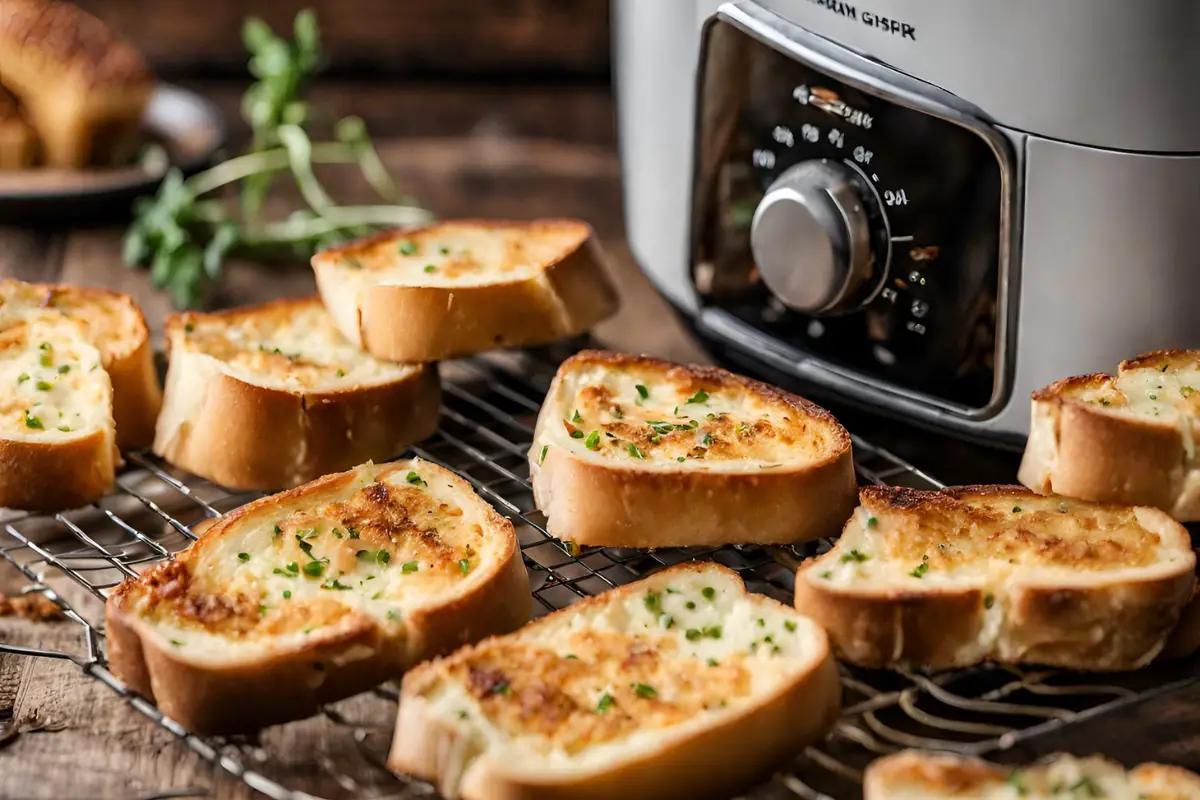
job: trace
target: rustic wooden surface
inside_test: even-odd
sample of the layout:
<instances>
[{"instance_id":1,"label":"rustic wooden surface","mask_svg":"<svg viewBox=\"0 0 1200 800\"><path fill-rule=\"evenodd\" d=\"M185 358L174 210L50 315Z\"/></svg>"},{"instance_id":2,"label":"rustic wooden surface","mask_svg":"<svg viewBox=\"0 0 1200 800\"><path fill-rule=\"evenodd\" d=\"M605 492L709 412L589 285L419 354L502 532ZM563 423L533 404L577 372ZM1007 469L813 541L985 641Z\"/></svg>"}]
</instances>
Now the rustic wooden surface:
<instances>
[{"instance_id":1,"label":"rustic wooden surface","mask_svg":"<svg viewBox=\"0 0 1200 800\"><path fill-rule=\"evenodd\" d=\"M335 84L320 89L320 96L340 112L366 115L396 176L440 215L523 217L570 214L590 220L610 253L623 298L622 312L597 332L609 346L693 361L706 359L635 267L622 237L618 168L610 97L604 88L459 89L413 86L392 89ZM0 798L144 798L168 795L249 798L254 792L185 748L170 734L157 728L70 662L0 655ZM119 262L119 230L110 228L62 230L51 225L40 229L0 227L0 274L31 280L61 280L114 287L137 296L155 327L169 308L166 298L151 289L145 272L127 270ZM1154 757L1200 768L1200 688L1105 719L1085 739L1067 738L1060 745L1085 752L1095 749L1139 759ZM243 303L313 291L311 275L302 263L278 268L241 263L231 265L222 300ZM271 748L291 754L296 769L316 792L330 779L312 765L359 758L355 752L331 751L326 721L288 727ZM974 450L873 422L876 433L923 465L962 465ZM79 652L78 628L70 622L40 623L0 618L0 641ZM992 465L971 474L954 467L957 480L1003 476L1012 458L990 455L973 461ZM202 85L231 114L236 114L237 85ZM100 605L75 587L55 583L91 618ZM0 563L0 591L14 591L24 583L12 569ZM349 196L360 190L348 178L330 175L330 187ZM387 736L388 720L379 720L379 736Z\"/></svg>"},{"instance_id":2,"label":"rustic wooden surface","mask_svg":"<svg viewBox=\"0 0 1200 800\"><path fill-rule=\"evenodd\" d=\"M139 47L161 75L244 74L246 57L240 34L243 19L249 12L258 15L279 32L289 31L296 11L308 7L316 12L329 69L371 77L396 74L504 78L556 73L562 76L604 76L608 71L610 40L608 0L319 0L288 2L281 0L207 0L199 5L191 0L79 0L79 4L101 18Z\"/></svg>"}]
</instances>

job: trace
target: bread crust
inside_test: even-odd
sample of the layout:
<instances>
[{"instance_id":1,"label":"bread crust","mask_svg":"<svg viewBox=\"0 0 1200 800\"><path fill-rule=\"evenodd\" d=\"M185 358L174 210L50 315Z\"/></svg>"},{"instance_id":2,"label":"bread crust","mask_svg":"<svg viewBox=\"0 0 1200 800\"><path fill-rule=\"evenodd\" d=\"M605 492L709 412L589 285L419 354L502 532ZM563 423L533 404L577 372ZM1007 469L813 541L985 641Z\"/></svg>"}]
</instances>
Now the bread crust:
<instances>
[{"instance_id":1,"label":"bread crust","mask_svg":"<svg viewBox=\"0 0 1200 800\"><path fill-rule=\"evenodd\" d=\"M424 365L400 379L382 383L319 391L268 387L246 382L222 370L210 356L188 352L181 343L191 314L169 316L166 323L170 364L165 408L155 437L154 452L173 464L228 488L243 490L269 490L292 487L366 461L390 459L408 445L431 436L437 427L440 404L440 385L436 365ZM315 300L279 300L256 308L264 313L284 313ZM245 309L204 315L209 318L247 313ZM204 393L201 402L191 396L199 386Z\"/></svg>"},{"instance_id":2,"label":"bread crust","mask_svg":"<svg viewBox=\"0 0 1200 800\"><path fill-rule=\"evenodd\" d=\"M552 383L538 419L529 461L536 506L546 514L548 531L559 538L586 545L639 548L674 546L708 546L729 543L787 544L836 534L853 510L856 484L850 436L829 412L811 402L768 385L718 369L702 367L685 367L650 357L584 350L564 362ZM592 363L618 368L637 367L664 372L683 369L707 385L758 394L789 405L799 414L827 427L832 437L830 452L816 462L736 473L643 468L582 458L555 446L548 447L544 462L540 457L547 429L559 422L556 401L568 373L577 365Z\"/></svg>"},{"instance_id":3,"label":"bread crust","mask_svg":"<svg viewBox=\"0 0 1200 800\"><path fill-rule=\"evenodd\" d=\"M972 665L988 658L1007 663L1032 663L1089 671L1121 671L1139 668L1153 660L1173 637L1182 638L1196 622L1184 622L1185 631L1176 633L1182 610L1191 602L1196 583L1194 557L1167 574L1131 579L1097 579L1092 585L1071 587L1024 580L1007 588L1005 597L993 597L993 602L1004 602L1003 620L992 649L978 644L984 627L986 590L971 587L917 586L906 588L837 585L817 577L842 555L836 550L803 563L796 574L795 608L822 623L842 658L867 667L906 665L940 668ZM1138 508L1138 521L1146 528L1177 541L1187 541L1187 532L1160 509ZM957 487L940 493L956 497L988 495L1019 502L1035 496L1018 486ZM862 490L864 505L872 506L872 498L892 495L909 498L901 502L929 502L922 498L936 493L868 487ZM1194 640L1190 635L1177 649Z\"/></svg>"},{"instance_id":4,"label":"bread crust","mask_svg":"<svg viewBox=\"0 0 1200 800\"><path fill-rule=\"evenodd\" d=\"M532 604L526 572L511 522L487 506L487 526L509 542L505 554L488 565L488 575L472 593L433 602L406 614L404 635L393 638L364 613L352 615L351 622L331 631L317 631L302 647L269 653L228 665L199 665L164 647L142 630L142 622L124 607L136 581L128 578L110 595L105 608L109 667L129 688L155 702L163 712L189 730L201 734L229 734L249 732L316 713L321 705L351 696L393 678L413 665L489 635L512 631L529 619ZM220 518L193 547L208 546L240 522L265 510L286 508L296 503L333 495L354 480L357 469L325 477L289 491L257 500ZM463 492L475 493L466 482L443 469Z\"/></svg>"},{"instance_id":5,"label":"bread crust","mask_svg":"<svg viewBox=\"0 0 1200 800\"><path fill-rule=\"evenodd\" d=\"M1103 407L1073 399L1070 392L1112 384L1113 376L1100 373L1063 379L1033 393L1031 409L1031 433L1018 475L1021 483L1038 492L1109 503L1151 506L1165 510L1180 521L1200 521L1200 483L1189 476L1188 456L1180 429L1168 421L1111 412ZM1171 360L1200 360L1200 350L1165 350L1141 355L1120 364L1120 371L1143 368Z\"/></svg>"},{"instance_id":6,"label":"bread crust","mask_svg":"<svg viewBox=\"0 0 1200 800\"><path fill-rule=\"evenodd\" d=\"M116 463L116 450L110 431L96 430L86 435L53 442L34 441L0 438L0 507L42 512L48 512L81 507L97 500L106 493L114 478Z\"/></svg>"},{"instance_id":7,"label":"bread crust","mask_svg":"<svg viewBox=\"0 0 1200 800\"><path fill-rule=\"evenodd\" d=\"M619 300L608 276L604 256L591 228L581 221L548 219L524 223L499 222L486 220L454 220L454 225L484 228L526 228L532 238L543 228L567 226L578 231L579 243L533 277L472 286L403 286L371 284L358 296L341 281L339 261L371 249L437 229L437 224L420 228L385 232L316 254L312 260L320 296L333 313L343 334L379 359L407 363L435 361L497 348L545 343L584 332L616 311Z\"/></svg>"},{"instance_id":8,"label":"bread crust","mask_svg":"<svg viewBox=\"0 0 1200 800\"><path fill-rule=\"evenodd\" d=\"M825 642L814 656L815 668L747 707L727 722L680 738L672 738L616 766L573 770L570 775L521 772L518 765L503 763L485 753L467 766L458 792L467 800L556 800L563 797L598 800L616 797L652 800L665 797L729 797L765 778L782 762L822 736L835 721L840 710L840 688L837 669ZM435 662L405 676L396 730L388 765L392 770L427 777L444 776L449 761L471 746L462 733L441 723L430 709L428 701L411 689L423 680L423 673L436 668ZM603 606L608 600L602 595L582 600L577 606ZM701 569L698 565L683 564L659 574ZM721 764L721 769L697 769L698 764ZM546 616L578 612L574 606ZM776 601L756 596L755 600L768 605Z\"/></svg>"}]
</instances>

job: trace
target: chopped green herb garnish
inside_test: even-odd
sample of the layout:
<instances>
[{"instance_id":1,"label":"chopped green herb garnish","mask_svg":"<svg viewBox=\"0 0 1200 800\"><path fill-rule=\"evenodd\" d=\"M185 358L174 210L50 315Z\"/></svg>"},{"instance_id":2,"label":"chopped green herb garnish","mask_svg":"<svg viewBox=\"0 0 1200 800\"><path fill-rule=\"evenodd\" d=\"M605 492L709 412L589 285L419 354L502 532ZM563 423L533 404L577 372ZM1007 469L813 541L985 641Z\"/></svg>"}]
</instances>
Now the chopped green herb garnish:
<instances>
[{"instance_id":1,"label":"chopped green herb garnish","mask_svg":"<svg viewBox=\"0 0 1200 800\"><path fill-rule=\"evenodd\" d=\"M869 556L856 549L852 549L846 554L841 557L842 563L854 562L857 563L862 563L869 560Z\"/></svg>"},{"instance_id":2,"label":"chopped green herb garnish","mask_svg":"<svg viewBox=\"0 0 1200 800\"><path fill-rule=\"evenodd\" d=\"M598 449L600 436L598 431L593 431L586 437L585 446L590 450L594 450Z\"/></svg>"},{"instance_id":3,"label":"chopped green herb garnish","mask_svg":"<svg viewBox=\"0 0 1200 800\"><path fill-rule=\"evenodd\" d=\"M713 442L713 438L711 434L706 432L700 443L700 446L706 448L710 447Z\"/></svg>"},{"instance_id":4,"label":"chopped green herb garnish","mask_svg":"<svg viewBox=\"0 0 1200 800\"><path fill-rule=\"evenodd\" d=\"M322 584L322 588L333 590L348 590L352 588L350 585L344 584L335 578L326 581Z\"/></svg>"},{"instance_id":5,"label":"chopped green herb garnish","mask_svg":"<svg viewBox=\"0 0 1200 800\"><path fill-rule=\"evenodd\" d=\"M711 667L715 667L719 665L719 661L716 659L711 657L707 659L707 666Z\"/></svg>"},{"instance_id":6,"label":"chopped green herb garnish","mask_svg":"<svg viewBox=\"0 0 1200 800\"><path fill-rule=\"evenodd\" d=\"M1022 508L1019 506L1014 506L1012 509L1012 513L1018 513L1022 511Z\"/></svg>"},{"instance_id":7,"label":"chopped green herb garnish","mask_svg":"<svg viewBox=\"0 0 1200 800\"><path fill-rule=\"evenodd\" d=\"M686 639L690 641L695 641L701 638L703 634L699 629L691 628L686 630L685 635Z\"/></svg>"},{"instance_id":8,"label":"chopped green herb garnish","mask_svg":"<svg viewBox=\"0 0 1200 800\"><path fill-rule=\"evenodd\" d=\"M1180 394L1184 397L1188 397L1196 391L1193 387L1189 386L1182 386L1180 389Z\"/></svg>"},{"instance_id":9,"label":"chopped green herb garnish","mask_svg":"<svg viewBox=\"0 0 1200 800\"><path fill-rule=\"evenodd\" d=\"M431 264L424 266L424 272L431 273L435 272L437 268L436 265Z\"/></svg>"},{"instance_id":10,"label":"chopped green herb garnish","mask_svg":"<svg viewBox=\"0 0 1200 800\"><path fill-rule=\"evenodd\" d=\"M336 372L336 377L340 378L344 377L346 373L343 369L339 368Z\"/></svg>"},{"instance_id":11,"label":"chopped green herb garnish","mask_svg":"<svg viewBox=\"0 0 1200 800\"><path fill-rule=\"evenodd\" d=\"M680 456L675 459L679 462L684 462L685 460L685 456Z\"/></svg>"},{"instance_id":12,"label":"chopped green herb garnish","mask_svg":"<svg viewBox=\"0 0 1200 800\"><path fill-rule=\"evenodd\" d=\"M656 592L650 592L645 595L643 600L645 608L652 613L657 613L661 611L661 594Z\"/></svg>"},{"instance_id":13,"label":"chopped green herb garnish","mask_svg":"<svg viewBox=\"0 0 1200 800\"><path fill-rule=\"evenodd\" d=\"M190 333L194 332L195 326L191 323L187 323L185 326L185 333Z\"/></svg>"},{"instance_id":14,"label":"chopped green herb garnish","mask_svg":"<svg viewBox=\"0 0 1200 800\"><path fill-rule=\"evenodd\" d=\"M282 594L283 598L285 599L289 599L291 598L292 594L291 590L284 590Z\"/></svg>"},{"instance_id":15,"label":"chopped green herb garnish","mask_svg":"<svg viewBox=\"0 0 1200 800\"><path fill-rule=\"evenodd\" d=\"M760 617L761 618L757 618L756 623L759 627L765 627L765 619Z\"/></svg>"},{"instance_id":16,"label":"chopped green herb garnish","mask_svg":"<svg viewBox=\"0 0 1200 800\"><path fill-rule=\"evenodd\" d=\"M785 620L784 625L785 629L789 632L795 632L797 629L797 623L792 620Z\"/></svg>"},{"instance_id":17,"label":"chopped green herb garnish","mask_svg":"<svg viewBox=\"0 0 1200 800\"><path fill-rule=\"evenodd\" d=\"M245 552L239 552L237 555L238 560L242 562L248 562L250 559L250 554Z\"/></svg>"},{"instance_id":18,"label":"chopped green herb garnish","mask_svg":"<svg viewBox=\"0 0 1200 800\"><path fill-rule=\"evenodd\" d=\"M277 536L281 535L282 531L281 526L277 523L273 525L272 532L273 536Z\"/></svg>"},{"instance_id":19,"label":"chopped green herb garnish","mask_svg":"<svg viewBox=\"0 0 1200 800\"><path fill-rule=\"evenodd\" d=\"M268 612L270 607L266 604L261 604L260 602L259 606L259 610L260 616L265 616Z\"/></svg>"},{"instance_id":20,"label":"chopped green herb garnish","mask_svg":"<svg viewBox=\"0 0 1200 800\"><path fill-rule=\"evenodd\" d=\"M439 248L440 255L446 256L450 254L451 250L449 247L444 246Z\"/></svg>"},{"instance_id":21,"label":"chopped green herb garnish","mask_svg":"<svg viewBox=\"0 0 1200 800\"><path fill-rule=\"evenodd\" d=\"M508 682L504 681L493 686L490 693L493 694L507 695L511 693L511 689Z\"/></svg>"},{"instance_id":22,"label":"chopped green herb garnish","mask_svg":"<svg viewBox=\"0 0 1200 800\"><path fill-rule=\"evenodd\" d=\"M634 443L629 443L628 450L631 456L637 459L644 459L644 455L640 450Z\"/></svg>"},{"instance_id":23,"label":"chopped green herb garnish","mask_svg":"<svg viewBox=\"0 0 1200 800\"><path fill-rule=\"evenodd\" d=\"M406 482L412 485L423 486L427 486L427 484L416 471L409 471L406 477Z\"/></svg>"},{"instance_id":24,"label":"chopped green herb garnish","mask_svg":"<svg viewBox=\"0 0 1200 800\"><path fill-rule=\"evenodd\" d=\"M70 432L73 430L68 426L62 425L64 426L58 426L57 430L61 432Z\"/></svg>"},{"instance_id":25,"label":"chopped green herb garnish","mask_svg":"<svg viewBox=\"0 0 1200 800\"><path fill-rule=\"evenodd\" d=\"M929 570L929 566L927 560L923 560L919 565L910 572L911 577L920 579Z\"/></svg>"},{"instance_id":26,"label":"chopped green herb garnish","mask_svg":"<svg viewBox=\"0 0 1200 800\"><path fill-rule=\"evenodd\" d=\"M469 573L471 566L470 561L465 558L458 561L458 566L461 573L465 574Z\"/></svg>"},{"instance_id":27,"label":"chopped green herb garnish","mask_svg":"<svg viewBox=\"0 0 1200 800\"><path fill-rule=\"evenodd\" d=\"M1104 797L1103 793L1099 786L1090 778L1085 776L1070 787L1070 791L1074 794L1082 794L1089 797Z\"/></svg>"},{"instance_id":28,"label":"chopped green herb garnish","mask_svg":"<svg viewBox=\"0 0 1200 800\"><path fill-rule=\"evenodd\" d=\"M325 573L325 565L319 561L314 560L304 564L303 569L304 574L310 577L319 578Z\"/></svg>"},{"instance_id":29,"label":"chopped green herb garnish","mask_svg":"<svg viewBox=\"0 0 1200 800\"><path fill-rule=\"evenodd\" d=\"M642 683L635 683L633 686L634 692L640 697L648 699L657 697L658 693L653 687Z\"/></svg>"},{"instance_id":30,"label":"chopped green herb garnish","mask_svg":"<svg viewBox=\"0 0 1200 800\"><path fill-rule=\"evenodd\" d=\"M607 712L613 703L613 697L607 692L602 694L597 703L596 709L596 713L601 714Z\"/></svg>"},{"instance_id":31,"label":"chopped green herb garnish","mask_svg":"<svg viewBox=\"0 0 1200 800\"><path fill-rule=\"evenodd\" d=\"M672 615L665 613L659 615L658 621L661 628L667 630L671 629L674 625L674 619Z\"/></svg>"},{"instance_id":32,"label":"chopped green herb garnish","mask_svg":"<svg viewBox=\"0 0 1200 800\"><path fill-rule=\"evenodd\" d=\"M27 427L33 429L44 429L44 426L41 420L36 416L32 415L27 408L24 413L24 422Z\"/></svg>"},{"instance_id":33,"label":"chopped green herb garnish","mask_svg":"<svg viewBox=\"0 0 1200 800\"><path fill-rule=\"evenodd\" d=\"M703 627L702 634L707 638L720 639L722 635L722 626L718 624L711 624Z\"/></svg>"},{"instance_id":34,"label":"chopped green herb garnish","mask_svg":"<svg viewBox=\"0 0 1200 800\"><path fill-rule=\"evenodd\" d=\"M179 647L183 645L182 641L175 639L169 639L169 641L172 646Z\"/></svg>"},{"instance_id":35,"label":"chopped green herb garnish","mask_svg":"<svg viewBox=\"0 0 1200 800\"><path fill-rule=\"evenodd\" d=\"M342 263L347 267L353 269L362 269L362 264L357 258L348 257L343 259Z\"/></svg>"},{"instance_id":36,"label":"chopped green herb garnish","mask_svg":"<svg viewBox=\"0 0 1200 800\"><path fill-rule=\"evenodd\" d=\"M540 452L539 463L540 464L544 463L546 457L548 452L548 445L544 445Z\"/></svg>"},{"instance_id":37,"label":"chopped green herb garnish","mask_svg":"<svg viewBox=\"0 0 1200 800\"><path fill-rule=\"evenodd\" d=\"M993 594L986 594L983 600L983 605L985 609L991 609L994 605L995 600Z\"/></svg>"},{"instance_id":38,"label":"chopped green herb garnish","mask_svg":"<svg viewBox=\"0 0 1200 800\"><path fill-rule=\"evenodd\" d=\"M578 658L575 654L571 653L568 653L563 657L567 660L578 660Z\"/></svg>"},{"instance_id":39,"label":"chopped green herb garnish","mask_svg":"<svg viewBox=\"0 0 1200 800\"><path fill-rule=\"evenodd\" d=\"M694 610L696 607L696 603L690 600L685 603L685 607L689 610Z\"/></svg>"},{"instance_id":40,"label":"chopped green herb garnish","mask_svg":"<svg viewBox=\"0 0 1200 800\"><path fill-rule=\"evenodd\" d=\"M874 516L870 516L867 521L867 526L872 528L878 526L878 519Z\"/></svg>"},{"instance_id":41,"label":"chopped green herb garnish","mask_svg":"<svg viewBox=\"0 0 1200 800\"><path fill-rule=\"evenodd\" d=\"M705 391L702 388L686 401L689 404L700 404L706 402L709 398L709 394Z\"/></svg>"},{"instance_id":42,"label":"chopped green herb garnish","mask_svg":"<svg viewBox=\"0 0 1200 800\"><path fill-rule=\"evenodd\" d=\"M702 587L701 593L704 598L708 600L714 599L716 592L714 588L710 586Z\"/></svg>"},{"instance_id":43,"label":"chopped green herb garnish","mask_svg":"<svg viewBox=\"0 0 1200 800\"><path fill-rule=\"evenodd\" d=\"M359 539L359 533L356 527L347 524L346 528L347 534L350 539Z\"/></svg>"},{"instance_id":44,"label":"chopped green herb garnish","mask_svg":"<svg viewBox=\"0 0 1200 800\"><path fill-rule=\"evenodd\" d=\"M832 571L827 571L821 572L820 577L827 580L832 578Z\"/></svg>"},{"instance_id":45,"label":"chopped green herb garnish","mask_svg":"<svg viewBox=\"0 0 1200 800\"><path fill-rule=\"evenodd\" d=\"M53 388L52 384L46 381L38 380L34 387L39 391L48 391Z\"/></svg>"},{"instance_id":46,"label":"chopped green herb garnish","mask_svg":"<svg viewBox=\"0 0 1200 800\"><path fill-rule=\"evenodd\" d=\"M64 374L68 373L71 369L71 365L67 364L62 364L57 369L58 374Z\"/></svg>"},{"instance_id":47,"label":"chopped green herb garnish","mask_svg":"<svg viewBox=\"0 0 1200 800\"><path fill-rule=\"evenodd\" d=\"M641 384L637 384L635 388L640 398L643 400L647 399L649 394L647 387Z\"/></svg>"},{"instance_id":48,"label":"chopped green herb garnish","mask_svg":"<svg viewBox=\"0 0 1200 800\"><path fill-rule=\"evenodd\" d=\"M18 376L17 381L18 385L27 381L30 380L30 375L23 373Z\"/></svg>"},{"instance_id":49,"label":"chopped green herb garnish","mask_svg":"<svg viewBox=\"0 0 1200 800\"><path fill-rule=\"evenodd\" d=\"M1022 780L1019 770L1014 770L1008 775L1007 784L1014 789L1019 796L1023 796L1028 792Z\"/></svg>"},{"instance_id":50,"label":"chopped green herb garnish","mask_svg":"<svg viewBox=\"0 0 1200 800\"><path fill-rule=\"evenodd\" d=\"M418 571L420 562L414 561L403 562L401 569L404 574L412 573Z\"/></svg>"},{"instance_id":51,"label":"chopped green herb garnish","mask_svg":"<svg viewBox=\"0 0 1200 800\"><path fill-rule=\"evenodd\" d=\"M1157 394L1155 393L1149 393L1149 399L1153 400L1157 400Z\"/></svg>"},{"instance_id":52,"label":"chopped green herb garnish","mask_svg":"<svg viewBox=\"0 0 1200 800\"><path fill-rule=\"evenodd\" d=\"M573 414L571 421L574 423L580 423L584 421L580 414L578 410L576 409Z\"/></svg>"},{"instance_id":53,"label":"chopped green herb garnish","mask_svg":"<svg viewBox=\"0 0 1200 800\"><path fill-rule=\"evenodd\" d=\"M575 439L582 439L585 435L583 431L578 429L571 431L570 436Z\"/></svg>"},{"instance_id":54,"label":"chopped green herb garnish","mask_svg":"<svg viewBox=\"0 0 1200 800\"><path fill-rule=\"evenodd\" d=\"M389 609L387 613L388 619L395 621L400 621L402 618L395 610Z\"/></svg>"},{"instance_id":55,"label":"chopped green herb garnish","mask_svg":"<svg viewBox=\"0 0 1200 800\"><path fill-rule=\"evenodd\" d=\"M412 255L417 251L418 247L416 242L409 240L404 240L399 246L398 250L403 255Z\"/></svg>"}]
</instances>

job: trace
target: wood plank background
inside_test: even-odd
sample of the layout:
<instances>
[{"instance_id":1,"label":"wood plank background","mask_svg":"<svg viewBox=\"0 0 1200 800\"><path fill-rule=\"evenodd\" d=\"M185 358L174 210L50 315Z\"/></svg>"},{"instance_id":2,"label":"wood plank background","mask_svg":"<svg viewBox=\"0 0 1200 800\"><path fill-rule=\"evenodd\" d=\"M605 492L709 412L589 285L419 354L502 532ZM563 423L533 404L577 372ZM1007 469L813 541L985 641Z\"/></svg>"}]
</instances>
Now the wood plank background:
<instances>
[{"instance_id":1,"label":"wood plank background","mask_svg":"<svg viewBox=\"0 0 1200 800\"><path fill-rule=\"evenodd\" d=\"M608 0L310 0L306 3L262 0L79 0L79 4L103 19L138 45L161 74L169 77L245 73L246 56L239 34L244 16L256 13L278 31L288 29L297 10L310 6L317 15L331 72L371 78L400 75L497 80L532 77L540 81L579 78L608 79L610 32Z\"/></svg>"}]
</instances>

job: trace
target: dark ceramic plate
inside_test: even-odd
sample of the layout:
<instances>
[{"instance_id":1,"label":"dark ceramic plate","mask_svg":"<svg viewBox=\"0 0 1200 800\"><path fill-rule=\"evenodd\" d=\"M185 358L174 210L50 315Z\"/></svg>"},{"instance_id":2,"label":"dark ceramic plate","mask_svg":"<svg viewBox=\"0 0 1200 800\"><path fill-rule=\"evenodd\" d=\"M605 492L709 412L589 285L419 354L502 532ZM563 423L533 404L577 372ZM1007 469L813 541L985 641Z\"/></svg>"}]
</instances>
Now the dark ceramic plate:
<instances>
[{"instance_id":1,"label":"dark ceramic plate","mask_svg":"<svg viewBox=\"0 0 1200 800\"><path fill-rule=\"evenodd\" d=\"M123 167L75 170L37 169L0 172L0 223L30 221L51 222L72 219L119 216L127 213L131 201L138 196L154 192L170 166L177 166L188 174L204 167L224 142L226 132L223 118L216 106L196 93L173 85L159 84L147 107L144 120L146 143L138 163Z\"/></svg>"}]
</instances>

